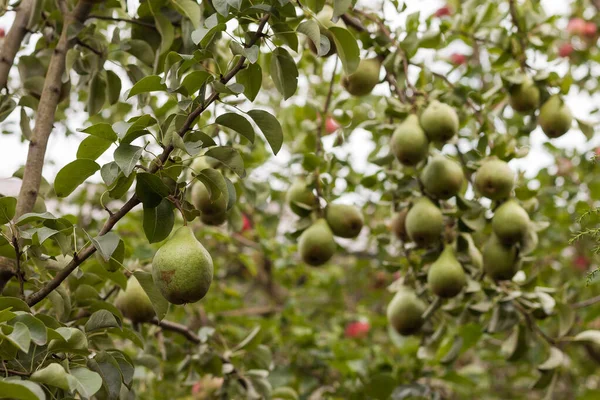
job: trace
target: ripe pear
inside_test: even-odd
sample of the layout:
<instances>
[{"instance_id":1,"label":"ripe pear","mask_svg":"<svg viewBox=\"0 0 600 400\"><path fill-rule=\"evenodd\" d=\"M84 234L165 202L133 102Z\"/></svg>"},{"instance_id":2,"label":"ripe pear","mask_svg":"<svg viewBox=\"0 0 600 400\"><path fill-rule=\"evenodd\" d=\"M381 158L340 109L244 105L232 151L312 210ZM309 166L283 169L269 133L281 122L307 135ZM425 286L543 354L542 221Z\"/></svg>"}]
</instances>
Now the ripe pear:
<instances>
[{"instance_id":1,"label":"ripe pear","mask_svg":"<svg viewBox=\"0 0 600 400\"><path fill-rule=\"evenodd\" d=\"M309 216L317 201L316 197L303 180L296 180L290 187L286 196L286 201L293 212L301 217Z\"/></svg>"},{"instance_id":2,"label":"ripe pear","mask_svg":"<svg viewBox=\"0 0 600 400\"><path fill-rule=\"evenodd\" d=\"M332 33L328 29L331 27L336 26L345 27L345 23L343 22L341 18L335 23L332 21L333 15L333 8L326 4L316 16L319 26L320 34L326 36L330 44L330 51L323 56L328 57L336 53L336 47L334 39ZM317 47L315 45L310 39L308 43L310 50L316 55L318 55Z\"/></svg>"},{"instance_id":3,"label":"ripe pear","mask_svg":"<svg viewBox=\"0 0 600 400\"><path fill-rule=\"evenodd\" d=\"M482 250L483 262L483 267L486 274L493 280L511 280L518 270L519 265L518 260L518 254L516 246L503 244L496 235L492 234L488 240L484 245Z\"/></svg>"},{"instance_id":4,"label":"ripe pear","mask_svg":"<svg viewBox=\"0 0 600 400\"><path fill-rule=\"evenodd\" d=\"M325 219L321 218L316 221L307 229L302 233L299 239L298 246L301 257L304 262L313 266L318 266L323 264L329 260L333 255L336 248L336 244L331 230Z\"/></svg>"},{"instance_id":5,"label":"ripe pear","mask_svg":"<svg viewBox=\"0 0 600 400\"><path fill-rule=\"evenodd\" d=\"M406 229L406 217L408 213L408 208L402 210L395 214L392 220L391 225L392 232L394 233L397 238L403 241L408 241L409 239Z\"/></svg>"},{"instance_id":6,"label":"ripe pear","mask_svg":"<svg viewBox=\"0 0 600 400\"><path fill-rule=\"evenodd\" d=\"M492 221L492 227L493 231L501 242L507 244L513 244L523 240L529 228L530 221L529 216L525 210L514 200L511 199L499 206L495 211Z\"/></svg>"},{"instance_id":7,"label":"ripe pear","mask_svg":"<svg viewBox=\"0 0 600 400\"><path fill-rule=\"evenodd\" d=\"M538 118L538 122L545 134L550 138L557 138L568 132L571 126L573 118L570 110L568 107L558 95L553 95L541 106Z\"/></svg>"},{"instance_id":8,"label":"ripe pear","mask_svg":"<svg viewBox=\"0 0 600 400\"><path fill-rule=\"evenodd\" d=\"M448 199L458 193L462 186L464 181L464 174L461 166L457 163L444 155L438 154L430 159L421 174L421 181L426 191L435 198L442 199Z\"/></svg>"},{"instance_id":9,"label":"ripe pear","mask_svg":"<svg viewBox=\"0 0 600 400\"><path fill-rule=\"evenodd\" d=\"M416 243L420 247L425 247L439 242L441 236L444 229L444 224L442 212L429 198L422 197L411 207L406 216L406 230L410 239Z\"/></svg>"},{"instance_id":10,"label":"ripe pear","mask_svg":"<svg viewBox=\"0 0 600 400\"><path fill-rule=\"evenodd\" d=\"M422 113L420 119L420 123L427 136L430 141L444 143L449 141L458 133L459 125L459 118L454 108L444 103L434 100L429 105Z\"/></svg>"},{"instance_id":11,"label":"ripe pear","mask_svg":"<svg viewBox=\"0 0 600 400\"><path fill-rule=\"evenodd\" d=\"M446 245L438 259L430 266L427 277L428 285L433 293L440 297L446 298L450 298L459 294L466 284L466 276L462 266L457 260L453 249L450 245Z\"/></svg>"},{"instance_id":12,"label":"ripe pear","mask_svg":"<svg viewBox=\"0 0 600 400\"><path fill-rule=\"evenodd\" d=\"M373 89L379 82L379 78L381 67L381 62L378 58L362 59L355 72L342 78L342 85L352 96L364 96L370 94Z\"/></svg>"},{"instance_id":13,"label":"ripe pear","mask_svg":"<svg viewBox=\"0 0 600 400\"><path fill-rule=\"evenodd\" d=\"M429 142L425 133L421 127L417 115L411 114L396 128L391 139L391 149L396 158L404 165L409 166L414 166L426 158L429 151Z\"/></svg>"},{"instance_id":14,"label":"ripe pear","mask_svg":"<svg viewBox=\"0 0 600 400\"><path fill-rule=\"evenodd\" d=\"M192 203L197 209L201 211L201 220L208 225L219 225L226 221L227 215L227 210L228 196L222 193L220 195L217 199L211 200L210 194L203 182L197 181L192 187L192 192L191 197Z\"/></svg>"},{"instance_id":15,"label":"ripe pear","mask_svg":"<svg viewBox=\"0 0 600 400\"><path fill-rule=\"evenodd\" d=\"M126 289L120 292L116 298L115 305L122 313L125 317L135 322L147 322L151 320L156 316L151 301L142 287L139 283L135 276L132 275L128 280Z\"/></svg>"},{"instance_id":16,"label":"ripe pear","mask_svg":"<svg viewBox=\"0 0 600 400\"><path fill-rule=\"evenodd\" d=\"M154 282L164 297L173 304L193 303L203 298L209 290L213 276L213 262L209 253L196 238L191 228L186 225L177 230L173 236L156 252L152 262L152 273Z\"/></svg>"},{"instance_id":17,"label":"ripe pear","mask_svg":"<svg viewBox=\"0 0 600 400\"><path fill-rule=\"evenodd\" d=\"M523 83L512 86L509 90L509 103L514 110L521 113L528 113L533 111L538 108L540 100L540 92L539 90L531 78L528 76L524 78Z\"/></svg>"},{"instance_id":18,"label":"ripe pear","mask_svg":"<svg viewBox=\"0 0 600 400\"><path fill-rule=\"evenodd\" d=\"M483 162L481 166L477 170L474 181L474 185L476 189L481 195L493 200L501 200L509 197L513 189L515 181L515 174L506 162L498 159L490 159Z\"/></svg>"},{"instance_id":19,"label":"ripe pear","mask_svg":"<svg viewBox=\"0 0 600 400\"><path fill-rule=\"evenodd\" d=\"M326 210L326 219L329 226L334 235L343 238L356 238L362 229L364 222L363 216L360 210L355 206L343 204L330 204Z\"/></svg>"},{"instance_id":20,"label":"ripe pear","mask_svg":"<svg viewBox=\"0 0 600 400\"><path fill-rule=\"evenodd\" d=\"M414 334L418 332L424 323L424 320L422 316L426 309L425 305L416 295L414 291L406 287L401 287L387 307L387 319L391 326L401 335L405 336Z\"/></svg>"}]
</instances>

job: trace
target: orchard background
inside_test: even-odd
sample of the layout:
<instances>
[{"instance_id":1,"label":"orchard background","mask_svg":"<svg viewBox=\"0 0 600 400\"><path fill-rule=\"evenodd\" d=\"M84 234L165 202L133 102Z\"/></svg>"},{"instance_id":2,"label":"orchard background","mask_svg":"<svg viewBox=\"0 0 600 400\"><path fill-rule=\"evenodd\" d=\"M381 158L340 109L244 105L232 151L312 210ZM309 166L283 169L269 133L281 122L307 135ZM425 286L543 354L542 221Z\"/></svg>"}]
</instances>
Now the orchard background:
<instances>
[{"instance_id":1,"label":"orchard background","mask_svg":"<svg viewBox=\"0 0 600 400\"><path fill-rule=\"evenodd\" d=\"M318 0L163 0L143 1L0 1L0 120L2 165L0 191L0 397L23 399L95 398L406 399L595 399L600 397L600 301L597 272L599 174L598 143L600 1L590 0L563 2L526 0L425 2ZM164 270L185 278L176 288L165 279Z\"/></svg>"}]
</instances>

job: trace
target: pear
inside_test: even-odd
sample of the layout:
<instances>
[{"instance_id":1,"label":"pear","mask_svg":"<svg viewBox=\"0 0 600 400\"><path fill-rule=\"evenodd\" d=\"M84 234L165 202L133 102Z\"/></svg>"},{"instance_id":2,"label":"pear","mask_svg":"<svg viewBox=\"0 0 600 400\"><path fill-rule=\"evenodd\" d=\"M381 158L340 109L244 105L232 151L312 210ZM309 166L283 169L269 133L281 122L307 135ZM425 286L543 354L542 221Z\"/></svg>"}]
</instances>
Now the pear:
<instances>
[{"instance_id":1,"label":"pear","mask_svg":"<svg viewBox=\"0 0 600 400\"><path fill-rule=\"evenodd\" d=\"M404 336L414 334L418 332L424 323L424 320L422 316L426 309L425 305L416 295L414 291L406 287L401 287L387 307L387 317L388 321L395 331Z\"/></svg>"},{"instance_id":2,"label":"pear","mask_svg":"<svg viewBox=\"0 0 600 400\"><path fill-rule=\"evenodd\" d=\"M364 96L370 94L373 89L379 82L379 78L381 67L381 63L378 58L362 59L357 68L353 73L342 78L342 85L352 96Z\"/></svg>"},{"instance_id":3,"label":"pear","mask_svg":"<svg viewBox=\"0 0 600 400\"><path fill-rule=\"evenodd\" d=\"M550 138L557 138L568 132L571 126L573 118L570 110L568 107L558 95L553 95L541 106L538 118L538 122L545 134Z\"/></svg>"},{"instance_id":4,"label":"pear","mask_svg":"<svg viewBox=\"0 0 600 400\"><path fill-rule=\"evenodd\" d=\"M509 103L514 110L521 113L528 113L533 111L538 108L540 100L540 91L530 77L526 76L521 84L513 85L509 90Z\"/></svg>"},{"instance_id":5,"label":"pear","mask_svg":"<svg viewBox=\"0 0 600 400\"><path fill-rule=\"evenodd\" d=\"M417 115L411 114L396 128L391 139L391 149L396 158L404 165L409 166L414 166L426 158L429 151L429 142L425 133L421 127Z\"/></svg>"},{"instance_id":6,"label":"pear","mask_svg":"<svg viewBox=\"0 0 600 400\"><path fill-rule=\"evenodd\" d=\"M427 193L438 199L448 199L458 193L462 186L464 181L464 174L461 166L457 163L444 155L438 154L430 159L430 160L424 168L421 174L421 181Z\"/></svg>"},{"instance_id":7,"label":"pear","mask_svg":"<svg viewBox=\"0 0 600 400\"><path fill-rule=\"evenodd\" d=\"M118 294L114 305L121 311L124 316L134 322L147 322L151 320L155 317L155 312L151 302L145 291L139 283L135 276L132 275L128 280L126 289Z\"/></svg>"},{"instance_id":8,"label":"pear","mask_svg":"<svg viewBox=\"0 0 600 400\"><path fill-rule=\"evenodd\" d=\"M173 304L193 303L203 298L209 290L213 276L213 262L211 256L201 243L197 240L191 228L186 225L177 230L174 234L156 253L152 262L152 272L154 283L166 299Z\"/></svg>"},{"instance_id":9,"label":"pear","mask_svg":"<svg viewBox=\"0 0 600 400\"><path fill-rule=\"evenodd\" d=\"M395 214L392 220L391 225L391 229L397 238L403 241L408 241L409 239L406 229L406 217L408 212L408 208L402 210Z\"/></svg>"},{"instance_id":10,"label":"pear","mask_svg":"<svg viewBox=\"0 0 600 400\"><path fill-rule=\"evenodd\" d=\"M316 16L316 19L319 25L320 34L326 36L330 44L330 51L323 56L328 57L336 53L336 47L334 39L332 33L328 29L334 26L345 27L345 23L343 22L341 18L335 23L332 21L333 15L333 8L326 4ZM310 39L308 43L310 50L316 55L318 55L317 47L315 45Z\"/></svg>"},{"instance_id":11,"label":"pear","mask_svg":"<svg viewBox=\"0 0 600 400\"><path fill-rule=\"evenodd\" d=\"M463 268L456 258L453 248L448 244L436 261L430 266L427 277L427 281L431 291L439 297L450 298L459 294L466 284L466 276Z\"/></svg>"},{"instance_id":12,"label":"pear","mask_svg":"<svg viewBox=\"0 0 600 400\"><path fill-rule=\"evenodd\" d=\"M513 244L523 240L529 228L530 221L529 216L525 210L514 200L508 200L497 208L492 219L492 227L493 231L501 242L507 244Z\"/></svg>"},{"instance_id":13,"label":"pear","mask_svg":"<svg viewBox=\"0 0 600 400\"><path fill-rule=\"evenodd\" d=\"M309 215L317 203L316 197L303 180L297 180L292 184L287 193L286 200L291 210L300 217L305 217Z\"/></svg>"},{"instance_id":14,"label":"pear","mask_svg":"<svg viewBox=\"0 0 600 400\"><path fill-rule=\"evenodd\" d=\"M191 197L192 203L201 213L201 220L208 225L219 225L226 221L227 215L227 208L228 196L222 193L220 195L217 199L211 200L210 194L203 182L197 181L192 187L192 192Z\"/></svg>"},{"instance_id":15,"label":"pear","mask_svg":"<svg viewBox=\"0 0 600 400\"><path fill-rule=\"evenodd\" d=\"M506 162L498 159L490 159L483 162L481 166L477 170L474 181L474 185L477 191L482 195L492 200L501 200L509 197L513 189L515 181L515 174Z\"/></svg>"},{"instance_id":16,"label":"pear","mask_svg":"<svg viewBox=\"0 0 600 400\"><path fill-rule=\"evenodd\" d=\"M304 262L313 266L318 266L323 264L329 260L334 254L336 247L332 232L325 219L320 218L302 233L299 239L298 246L301 257Z\"/></svg>"},{"instance_id":17,"label":"pear","mask_svg":"<svg viewBox=\"0 0 600 400\"><path fill-rule=\"evenodd\" d=\"M518 252L516 246L503 244L496 235L492 234L488 240L484 245L482 250L483 262L483 267L486 274L493 280L511 280L518 270L519 265L518 260Z\"/></svg>"},{"instance_id":18,"label":"pear","mask_svg":"<svg viewBox=\"0 0 600 400\"><path fill-rule=\"evenodd\" d=\"M459 118L454 108L444 103L434 100L429 105L422 113L420 119L420 123L427 136L430 141L442 143L448 142L450 140L458 133L459 125Z\"/></svg>"},{"instance_id":19,"label":"pear","mask_svg":"<svg viewBox=\"0 0 600 400\"><path fill-rule=\"evenodd\" d=\"M406 230L410 239L416 243L420 247L425 247L439 242L442 233L444 229L444 224L442 212L430 199L423 197L416 201L414 205L409 210L406 217Z\"/></svg>"},{"instance_id":20,"label":"pear","mask_svg":"<svg viewBox=\"0 0 600 400\"><path fill-rule=\"evenodd\" d=\"M334 235L343 238L356 238L362 229L364 222L363 216L360 210L355 206L343 204L330 204L326 210L326 220Z\"/></svg>"}]
</instances>

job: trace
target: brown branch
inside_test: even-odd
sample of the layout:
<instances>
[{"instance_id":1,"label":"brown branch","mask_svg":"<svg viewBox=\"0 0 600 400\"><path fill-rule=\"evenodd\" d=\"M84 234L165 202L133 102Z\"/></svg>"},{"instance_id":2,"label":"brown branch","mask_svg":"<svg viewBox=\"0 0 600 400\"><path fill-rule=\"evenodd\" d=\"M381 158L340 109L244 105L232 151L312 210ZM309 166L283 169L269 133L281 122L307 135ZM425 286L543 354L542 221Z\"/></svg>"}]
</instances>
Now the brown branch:
<instances>
[{"instance_id":1,"label":"brown branch","mask_svg":"<svg viewBox=\"0 0 600 400\"><path fill-rule=\"evenodd\" d=\"M23 372L10 369L3 367L2 368L0 371L1 371L5 374L13 375L18 376L29 377L31 374L27 372Z\"/></svg>"},{"instance_id":2,"label":"brown branch","mask_svg":"<svg viewBox=\"0 0 600 400\"><path fill-rule=\"evenodd\" d=\"M192 342L196 344L202 343L201 342L200 338L194 333L186 326L181 324L165 320L159 320L155 318L150 321L151 324L161 327L162 329L178 333L182 335Z\"/></svg>"},{"instance_id":3,"label":"brown branch","mask_svg":"<svg viewBox=\"0 0 600 400\"><path fill-rule=\"evenodd\" d=\"M131 19L111 17L107 16L95 15L90 15L86 18L90 19L94 19L110 21L119 22L124 22L133 24L150 28L155 29L156 29L155 25L151 23L143 21L136 19Z\"/></svg>"},{"instance_id":4,"label":"brown branch","mask_svg":"<svg viewBox=\"0 0 600 400\"><path fill-rule=\"evenodd\" d=\"M31 12L31 8L33 4L33 0L23 0L17 10L13 24L11 28L5 37L1 48L0 49L0 89L7 87L7 83L10 70L13 64L22 42L25 36L28 32L28 24Z\"/></svg>"},{"instance_id":5,"label":"brown branch","mask_svg":"<svg viewBox=\"0 0 600 400\"><path fill-rule=\"evenodd\" d=\"M578 309L583 308L600 303L600 295L572 304L571 308ZM599 0L599 2L600 4L600 0Z\"/></svg>"},{"instance_id":6,"label":"brown branch","mask_svg":"<svg viewBox=\"0 0 600 400\"><path fill-rule=\"evenodd\" d=\"M273 314L281 311L283 307L263 306L252 307L239 309L229 310L223 311L218 313L219 316L228 317L253 316L263 316Z\"/></svg>"},{"instance_id":7,"label":"brown branch","mask_svg":"<svg viewBox=\"0 0 600 400\"><path fill-rule=\"evenodd\" d=\"M73 42L69 40L69 29L77 21L83 22L93 6L93 1L81 0L70 15L66 15L60 38L55 49L49 65L35 119L35 125L29 145L29 149L17 205L16 218L32 211L38 195L48 140L53 128L57 106L60 98L62 77L65 71L66 54Z\"/></svg>"},{"instance_id":8,"label":"brown branch","mask_svg":"<svg viewBox=\"0 0 600 400\"><path fill-rule=\"evenodd\" d=\"M29 306L33 306L42 300L62 283L75 269L95 252L96 248L91 245L89 245L80 251L80 253L74 255L73 260L57 273L57 275L44 286L36 292L30 295L26 301ZM140 201L134 194L119 210L110 216L99 233L100 236L104 235L110 231L119 220L140 203ZM183 136L190 130L198 116L216 100L219 96L217 92L213 92L207 100L190 113L177 133L179 136ZM151 173L157 172L166 161L175 147L171 145L164 148L163 152L159 156L157 162L152 163ZM235 76L239 71L243 69L246 58L242 56L238 62L226 75L221 78L221 83L225 84ZM249 48L257 42L271 14L265 14L261 19L256 34L247 45Z\"/></svg>"},{"instance_id":9,"label":"brown branch","mask_svg":"<svg viewBox=\"0 0 600 400\"><path fill-rule=\"evenodd\" d=\"M531 315L515 300L513 300L513 304L516 309L523 315L530 330L537 334L541 338L545 341L552 346L556 345L557 341L546 334L537 324Z\"/></svg>"}]
</instances>

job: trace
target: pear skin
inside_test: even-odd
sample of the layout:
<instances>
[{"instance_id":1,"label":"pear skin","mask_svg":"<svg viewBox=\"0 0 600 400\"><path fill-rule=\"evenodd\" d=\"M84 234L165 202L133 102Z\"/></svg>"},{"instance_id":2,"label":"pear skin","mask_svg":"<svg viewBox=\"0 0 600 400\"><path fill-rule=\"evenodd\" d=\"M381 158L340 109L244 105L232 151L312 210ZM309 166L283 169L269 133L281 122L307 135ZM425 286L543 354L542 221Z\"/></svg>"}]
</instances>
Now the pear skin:
<instances>
[{"instance_id":1,"label":"pear skin","mask_svg":"<svg viewBox=\"0 0 600 400\"><path fill-rule=\"evenodd\" d=\"M503 244L497 237L498 236L492 234L488 240L484 245L482 250L483 262L483 267L486 274L492 279L496 281L505 280L511 280L519 269L518 254L516 246Z\"/></svg>"},{"instance_id":2,"label":"pear skin","mask_svg":"<svg viewBox=\"0 0 600 400\"><path fill-rule=\"evenodd\" d=\"M450 245L446 245L438 259L430 266L427 277L428 284L431 291L438 296L444 298L449 298L454 297L459 294L466 285L466 275L461 264L457 260L453 249Z\"/></svg>"},{"instance_id":3,"label":"pear skin","mask_svg":"<svg viewBox=\"0 0 600 400\"><path fill-rule=\"evenodd\" d=\"M529 228L530 223L530 219L527 213L516 201L511 199L505 202L497 208L492 219L492 230L501 242L509 245L519 242L523 240Z\"/></svg>"},{"instance_id":4,"label":"pear skin","mask_svg":"<svg viewBox=\"0 0 600 400\"><path fill-rule=\"evenodd\" d=\"M397 333L404 336L415 334L419 331L424 323L424 320L422 316L426 309L425 304L416 296L415 292L407 287L402 287L395 295L387 308L387 320Z\"/></svg>"},{"instance_id":5,"label":"pear skin","mask_svg":"<svg viewBox=\"0 0 600 400\"><path fill-rule=\"evenodd\" d=\"M373 89L379 82L379 78L381 67L381 63L378 58L362 59L355 72L342 78L342 85L351 95L360 97L361 96L365 96L371 93Z\"/></svg>"},{"instance_id":6,"label":"pear skin","mask_svg":"<svg viewBox=\"0 0 600 400\"><path fill-rule=\"evenodd\" d=\"M483 196L493 200L501 200L509 197L514 187L515 179L515 174L507 163L498 159L490 159L483 162L476 172L474 180L474 185L477 191Z\"/></svg>"},{"instance_id":7,"label":"pear skin","mask_svg":"<svg viewBox=\"0 0 600 400\"><path fill-rule=\"evenodd\" d=\"M296 180L290 187L286 195L286 201L293 212L300 217L305 217L309 215L317 204L317 200L316 197L303 180Z\"/></svg>"},{"instance_id":8,"label":"pear skin","mask_svg":"<svg viewBox=\"0 0 600 400\"><path fill-rule=\"evenodd\" d=\"M343 204L330 204L326 210L326 220L334 235L343 238L356 238L362 229L364 222L363 216L360 210L355 206Z\"/></svg>"},{"instance_id":9,"label":"pear skin","mask_svg":"<svg viewBox=\"0 0 600 400\"><path fill-rule=\"evenodd\" d=\"M459 192L464 182L464 174L461 166L457 163L444 155L438 154L430 159L421 174L421 181L427 193L438 199L448 199Z\"/></svg>"},{"instance_id":10,"label":"pear skin","mask_svg":"<svg viewBox=\"0 0 600 400\"><path fill-rule=\"evenodd\" d=\"M334 255L336 248L336 244L331 230L325 219L320 218L302 233L299 239L298 246L299 252L303 261L308 264L314 266L318 266L324 264Z\"/></svg>"},{"instance_id":11,"label":"pear skin","mask_svg":"<svg viewBox=\"0 0 600 400\"><path fill-rule=\"evenodd\" d=\"M208 225L220 225L227 219L227 208L228 198L225 194L221 193L217 199L211 200L210 195L204 183L198 181L193 185L191 197L192 203L201 213L201 220Z\"/></svg>"},{"instance_id":12,"label":"pear skin","mask_svg":"<svg viewBox=\"0 0 600 400\"><path fill-rule=\"evenodd\" d=\"M452 139L458 133L459 125L459 118L454 108L444 103L434 100L428 106L421 115L420 119L420 123L428 138L431 142L445 143Z\"/></svg>"},{"instance_id":13,"label":"pear skin","mask_svg":"<svg viewBox=\"0 0 600 400\"><path fill-rule=\"evenodd\" d=\"M513 85L509 91L509 103L514 110L521 113L529 113L535 110L539 107L540 99L540 92L539 90L531 78L527 75L521 84Z\"/></svg>"},{"instance_id":14,"label":"pear skin","mask_svg":"<svg viewBox=\"0 0 600 400\"><path fill-rule=\"evenodd\" d=\"M191 228L186 225L177 230L174 234L156 253L152 262L152 272L154 283L166 299L173 304L180 304L191 303L201 300L207 293L213 280L213 261L209 253L196 238Z\"/></svg>"},{"instance_id":15,"label":"pear skin","mask_svg":"<svg viewBox=\"0 0 600 400\"><path fill-rule=\"evenodd\" d=\"M411 114L396 128L391 139L391 150L400 163L406 166L414 166L425 159L429 151L429 141L425 133L421 127L417 115Z\"/></svg>"},{"instance_id":16,"label":"pear skin","mask_svg":"<svg viewBox=\"0 0 600 400\"><path fill-rule=\"evenodd\" d=\"M148 296L133 274L128 280L126 289L120 292L115 301L115 306L121 311L124 316L134 322L147 322L152 320L155 316L155 312Z\"/></svg>"},{"instance_id":17,"label":"pear skin","mask_svg":"<svg viewBox=\"0 0 600 400\"><path fill-rule=\"evenodd\" d=\"M444 222L442 212L430 199L424 197L417 200L408 212L406 219L406 230L410 239L420 247L426 247L438 243L444 230Z\"/></svg>"},{"instance_id":18,"label":"pear skin","mask_svg":"<svg viewBox=\"0 0 600 400\"><path fill-rule=\"evenodd\" d=\"M550 138L557 138L568 132L572 124L573 117L569 108L558 95L553 95L541 106L538 118L538 123L546 135Z\"/></svg>"}]
</instances>

